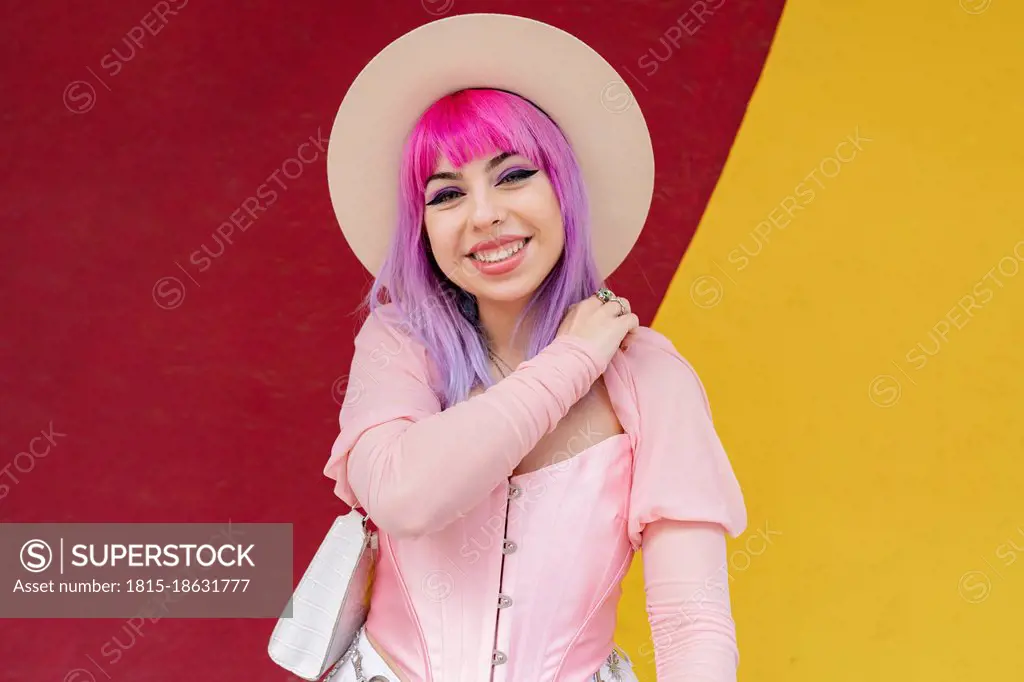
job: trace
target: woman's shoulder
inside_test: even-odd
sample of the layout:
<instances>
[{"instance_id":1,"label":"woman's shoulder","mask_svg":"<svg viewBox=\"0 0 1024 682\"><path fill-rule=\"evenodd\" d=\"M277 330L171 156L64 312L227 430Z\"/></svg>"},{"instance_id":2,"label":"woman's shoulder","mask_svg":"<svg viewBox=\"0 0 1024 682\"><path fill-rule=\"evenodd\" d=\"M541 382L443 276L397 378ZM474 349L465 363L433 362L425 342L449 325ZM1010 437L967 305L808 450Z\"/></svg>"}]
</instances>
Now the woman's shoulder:
<instances>
[{"instance_id":1,"label":"woman's shoulder","mask_svg":"<svg viewBox=\"0 0 1024 682\"><path fill-rule=\"evenodd\" d=\"M384 304L380 304L373 308L366 314L362 324L362 330L384 329L393 330L397 328L402 318L401 312L397 304L391 302Z\"/></svg>"},{"instance_id":2,"label":"woman's shoulder","mask_svg":"<svg viewBox=\"0 0 1024 682\"><path fill-rule=\"evenodd\" d=\"M704 404L709 409L706 392L695 368L680 352L673 341L662 333L648 327L640 326L634 332L627 349L623 353L634 381L649 395L653 392L659 395L688 396Z\"/></svg>"},{"instance_id":3,"label":"woman's shoulder","mask_svg":"<svg viewBox=\"0 0 1024 682\"><path fill-rule=\"evenodd\" d=\"M632 337L624 354L631 366L647 371L663 370L667 368L683 366L693 372L692 366L678 350L672 340L660 332L645 326L639 326L632 333Z\"/></svg>"},{"instance_id":4,"label":"woman's shoulder","mask_svg":"<svg viewBox=\"0 0 1024 682\"><path fill-rule=\"evenodd\" d=\"M416 319L403 312L394 302L376 306L366 317L355 337L356 354L368 354L372 360L396 360L400 358L418 366L426 366L426 353L416 329Z\"/></svg>"},{"instance_id":5,"label":"woman's shoulder","mask_svg":"<svg viewBox=\"0 0 1024 682\"><path fill-rule=\"evenodd\" d=\"M414 325L415 321L408 316L395 302L389 302L375 307L365 318L359 331L359 336L370 337L380 337L389 336L406 340L411 340L416 337Z\"/></svg>"}]
</instances>

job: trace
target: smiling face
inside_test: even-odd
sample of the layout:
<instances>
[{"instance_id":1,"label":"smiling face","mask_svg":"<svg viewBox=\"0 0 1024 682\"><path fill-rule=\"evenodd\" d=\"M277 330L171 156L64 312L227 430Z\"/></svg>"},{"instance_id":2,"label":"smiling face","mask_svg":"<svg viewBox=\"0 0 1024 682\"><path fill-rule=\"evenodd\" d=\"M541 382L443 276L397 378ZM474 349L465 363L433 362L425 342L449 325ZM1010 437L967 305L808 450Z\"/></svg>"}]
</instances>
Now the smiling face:
<instances>
[{"instance_id":1,"label":"smiling face","mask_svg":"<svg viewBox=\"0 0 1024 682\"><path fill-rule=\"evenodd\" d=\"M558 200L547 174L525 157L512 152L494 150L456 169L443 157L427 181L424 194L424 224L434 258L445 275L459 287L483 301L513 302L528 299L551 271L561 255L565 244L563 219Z\"/></svg>"}]
</instances>

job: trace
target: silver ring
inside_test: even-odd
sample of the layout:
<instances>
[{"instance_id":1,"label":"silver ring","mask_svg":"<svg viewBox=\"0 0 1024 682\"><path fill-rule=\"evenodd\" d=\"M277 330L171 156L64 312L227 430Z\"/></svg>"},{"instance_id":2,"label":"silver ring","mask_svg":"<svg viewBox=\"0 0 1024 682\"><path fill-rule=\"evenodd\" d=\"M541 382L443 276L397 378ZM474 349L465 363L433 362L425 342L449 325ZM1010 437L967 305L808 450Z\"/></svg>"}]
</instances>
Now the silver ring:
<instances>
[{"instance_id":1,"label":"silver ring","mask_svg":"<svg viewBox=\"0 0 1024 682\"><path fill-rule=\"evenodd\" d=\"M611 300L617 303L620 307L620 312L619 316L626 315L628 311L627 307L619 297L616 297Z\"/></svg>"}]
</instances>

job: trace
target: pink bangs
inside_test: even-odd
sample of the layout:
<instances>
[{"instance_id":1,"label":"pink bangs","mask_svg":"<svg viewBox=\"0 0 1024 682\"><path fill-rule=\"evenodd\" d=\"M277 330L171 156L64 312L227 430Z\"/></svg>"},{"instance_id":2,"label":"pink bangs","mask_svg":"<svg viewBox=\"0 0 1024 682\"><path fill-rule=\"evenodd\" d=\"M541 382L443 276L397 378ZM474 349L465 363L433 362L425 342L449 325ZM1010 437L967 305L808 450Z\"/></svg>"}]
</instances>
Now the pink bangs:
<instances>
[{"instance_id":1,"label":"pink bangs","mask_svg":"<svg viewBox=\"0 0 1024 682\"><path fill-rule=\"evenodd\" d=\"M478 157L500 151L514 151L524 156L548 173L551 165L541 150L567 144L560 132L540 110L527 101L513 94L497 90L474 89L461 91L440 99L425 112L409 137L403 167L410 171L409 180L422 189L425 180L435 169L441 158L445 158L456 168Z\"/></svg>"}]
</instances>

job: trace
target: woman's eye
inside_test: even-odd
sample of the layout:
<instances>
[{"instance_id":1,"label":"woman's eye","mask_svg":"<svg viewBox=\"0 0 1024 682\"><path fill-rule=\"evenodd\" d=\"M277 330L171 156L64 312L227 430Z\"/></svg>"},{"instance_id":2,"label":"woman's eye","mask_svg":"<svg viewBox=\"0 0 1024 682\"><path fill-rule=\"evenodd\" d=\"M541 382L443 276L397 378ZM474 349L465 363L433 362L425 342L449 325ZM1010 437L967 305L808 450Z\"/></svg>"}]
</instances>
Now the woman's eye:
<instances>
[{"instance_id":1,"label":"woman's eye","mask_svg":"<svg viewBox=\"0 0 1024 682\"><path fill-rule=\"evenodd\" d=\"M518 182L527 179L537 173L539 170L518 169L509 172L500 179L498 184L505 184L509 181L514 182Z\"/></svg>"},{"instance_id":2,"label":"woman's eye","mask_svg":"<svg viewBox=\"0 0 1024 682\"><path fill-rule=\"evenodd\" d=\"M450 189L446 189L435 195L426 205L428 206L441 205L456 198L460 195L457 191Z\"/></svg>"}]
</instances>

